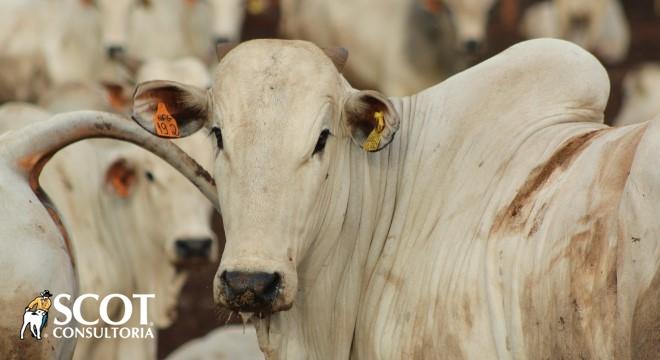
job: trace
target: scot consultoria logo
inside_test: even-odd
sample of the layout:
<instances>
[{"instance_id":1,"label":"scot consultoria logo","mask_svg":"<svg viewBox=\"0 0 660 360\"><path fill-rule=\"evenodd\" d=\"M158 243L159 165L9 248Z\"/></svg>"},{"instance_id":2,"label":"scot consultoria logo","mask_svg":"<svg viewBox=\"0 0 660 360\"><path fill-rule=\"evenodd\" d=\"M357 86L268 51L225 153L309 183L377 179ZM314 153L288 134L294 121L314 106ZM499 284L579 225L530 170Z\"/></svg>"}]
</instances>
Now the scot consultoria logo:
<instances>
[{"instance_id":1,"label":"scot consultoria logo","mask_svg":"<svg viewBox=\"0 0 660 360\"><path fill-rule=\"evenodd\" d=\"M52 306L63 318L56 316L53 320L52 336L56 338L114 338L153 339L154 335L152 327L153 323L148 320L148 310L149 300L155 298L155 294L133 294L131 298L122 294L110 294L102 298L97 294L89 293L80 295L74 299L70 294L59 294L53 297L49 290L42 290L26 307L23 314L23 321L20 331L20 339L24 340L27 329L35 340L40 340L45 336L44 329L48 323L48 313ZM98 314L100 318L92 319L86 319L82 311L84 301L93 301L98 303ZM108 306L113 301L120 301L123 308L122 316L119 320L112 319L108 313ZM131 327L125 326L135 314L140 320L131 322L136 325ZM66 304L72 304L71 308Z\"/></svg>"},{"instance_id":2,"label":"scot consultoria logo","mask_svg":"<svg viewBox=\"0 0 660 360\"><path fill-rule=\"evenodd\" d=\"M44 290L29 303L25 309L23 316L23 321L20 333L20 339L23 340L26 329L29 329L32 336L38 340L42 339L41 332L47 324L48 318L48 312L52 304L50 299L52 295L49 290Z\"/></svg>"}]
</instances>

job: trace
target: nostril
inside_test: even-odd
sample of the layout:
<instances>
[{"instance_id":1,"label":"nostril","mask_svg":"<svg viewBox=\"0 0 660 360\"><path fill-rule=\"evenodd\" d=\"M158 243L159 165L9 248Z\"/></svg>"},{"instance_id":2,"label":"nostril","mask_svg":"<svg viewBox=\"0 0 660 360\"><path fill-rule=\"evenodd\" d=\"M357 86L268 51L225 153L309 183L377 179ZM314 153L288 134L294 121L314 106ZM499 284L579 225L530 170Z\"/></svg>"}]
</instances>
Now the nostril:
<instances>
[{"instance_id":1,"label":"nostril","mask_svg":"<svg viewBox=\"0 0 660 360\"><path fill-rule=\"evenodd\" d=\"M277 293L281 281L279 273L275 273L271 274L265 274L263 279L255 285L255 292L262 297L271 298Z\"/></svg>"},{"instance_id":2,"label":"nostril","mask_svg":"<svg viewBox=\"0 0 660 360\"><path fill-rule=\"evenodd\" d=\"M121 46L112 45L114 46L111 46L107 47L106 52L107 50L107 56L111 59L117 59L120 55L124 53L124 48Z\"/></svg>"},{"instance_id":3,"label":"nostril","mask_svg":"<svg viewBox=\"0 0 660 360\"><path fill-rule=\"evenodd\" d=\"M212 240L209 238L183 238L175 241L175 245L176 253L179 258L204 258L209 257L211 252L212 246Z\"/></svg>"},{"instance_id":4,"label":"nostril","mask_svg":"<svg viewBox=\"0 0 660 360\"><path fill-rule=\"evenodd\" d=\"M240 295L249 292L264 300L273 300L276 295L281 284L281 277L279 273L251 272L228 272L226 271L221 274L221 280L231 295Z\"/></svg>"},{"instance_id":5,"label":"nostril","mask_svg":"<svg viewBox=\"0 0 660 360\"><path fill-rule=\"evenodd\" d=\"M589 22L589 17L586 15L575 15L570 18L570 23L572 28L577 29L582 29L588 27L590 20Z\"/></svg>"},{"instance_id":6,"label":"nostril","mask_svg":"<svg viewBox=\"0 0 660 360\"><path fill-rule=\"evenodd\" d=\"M227 43L230 41L229 38L221 36L218 36L214 38L214 42L216 46L219 45Z\"/></svg>"},{"instance_id":7,"label":"nostril","mask_svg":"<svg viewBox=\"0 0 660 360\"><path fill-rule=\"evenodd\" d=\"M479 48L480 44L477 40L473 39L469 39L471 40L467 40L464 44L465 50L469 53L476 53Z\"/></svg>"}]
</instances>

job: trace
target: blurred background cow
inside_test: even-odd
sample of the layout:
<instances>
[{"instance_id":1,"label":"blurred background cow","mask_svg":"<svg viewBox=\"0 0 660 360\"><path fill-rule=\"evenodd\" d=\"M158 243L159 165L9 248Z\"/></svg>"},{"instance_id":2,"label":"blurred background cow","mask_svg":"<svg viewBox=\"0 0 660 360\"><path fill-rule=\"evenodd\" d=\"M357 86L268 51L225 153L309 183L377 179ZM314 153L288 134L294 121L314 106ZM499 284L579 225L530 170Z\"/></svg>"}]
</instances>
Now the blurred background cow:
<instances>
[{"instance_id":1,"label":"blurred background cow","mask_svg":"<svg viewBox=\"0 0 660 360\"><path fill-rule=\"evenodd\" d=\"M612 92L606 112L606 122L617 125L646 120L660 113L660 0L407 0L2 0L0 4L0 102L23 101L35 103L54 113L78 109L98 109L127 115L133 86L142 81L164 78L208 87L210 81L209 72L215 65L215 49L217 44L263 37L299 38L312 41L322 46L344 45L351 54L344 73L355 87L377 89L389 95L409 95L437 83L525 38L558 37L572 41L594 53L607 67L612 84ZM187 341L204 336L224 324L240 322L239 317L226 313L218 314L212 299L211 280L218 265L216 261L199 263L187 269L191 273L178 300L178 318L168 318L165 324L174 321L170 327L159 332L157 358L163 358ZM208 214L219 241L219 252L209 255L208 259L220 259L224 240L220 216Z\"/></svg>"}]
</instances>

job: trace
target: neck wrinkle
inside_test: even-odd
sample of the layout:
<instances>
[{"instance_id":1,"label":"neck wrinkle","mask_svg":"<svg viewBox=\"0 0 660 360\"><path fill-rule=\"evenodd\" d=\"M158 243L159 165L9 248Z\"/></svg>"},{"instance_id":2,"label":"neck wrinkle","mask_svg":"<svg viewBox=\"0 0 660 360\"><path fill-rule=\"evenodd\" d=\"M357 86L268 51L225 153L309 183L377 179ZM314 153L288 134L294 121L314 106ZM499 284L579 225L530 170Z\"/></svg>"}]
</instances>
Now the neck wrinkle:
<instances>
[{"instance_id":1,"label":"neck wrinkle","mask_svg":"<svg viewBox=\"0 0 660 360\"><path fill-rule=\"evenodd\" d=\"M312 359L335 358L350 358L361 301L364 292L368 287L378 260L387 244L400 241L398 237L390 233L397 206L397 191L403 175L402 167L411 125L404 120L392 143L378 153L368 153L354 145L350 139L339 145L345 149L331 168L328 190L336 192L331 195L328 213L320 227L319 235L298 270L299 282L299 291L293 306L289 311L272 315L270 320L258 320L258 326L268 331L258 331L268 338L264 342L261 338L262 349L280 359L308 358ZM395 108L400 114L402 119L408 119L412 110L413 98L391 98ZM345 189L341 184L349 184Z\"/></svg>"}]
</instances>

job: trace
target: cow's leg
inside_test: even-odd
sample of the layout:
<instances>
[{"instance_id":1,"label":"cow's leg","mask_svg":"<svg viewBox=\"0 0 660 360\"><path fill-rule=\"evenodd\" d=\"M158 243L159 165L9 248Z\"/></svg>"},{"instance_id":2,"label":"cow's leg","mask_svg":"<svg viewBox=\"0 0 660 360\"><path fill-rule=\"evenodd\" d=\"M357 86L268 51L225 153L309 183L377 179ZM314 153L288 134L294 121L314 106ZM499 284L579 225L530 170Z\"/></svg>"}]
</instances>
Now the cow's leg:
<instances>
[{"instance_id":1,"label":"cow's leg","mask_svg":"<svg viewBox=\"0 0 660 360\"><path fill-rule=\"evenodd\" d=\"M31 319L29 326L30 331L31 335L31 336L36 338L36 326Z\"/></svg>"},{"instance_id":2,"label":"cow's leg","mask_svg":"<svg viewBox=\"0 0 660 360\"><path fill-rule=\"evenodd\" d=\"M40 325L42 324L36 325L38 324L34 324L35 331L36 335L36 338L39 340L41 340L41 329Z\"/></svg>"},{"instance_id":3,"label":"cow's leg","mask_svg":"<svg viewBox=\"0 0 660 360\"><path fill-rule=\"evenodd\" d=\"M27 327L29 324L30 323L24 320L26 319L24 319L22 327L20 333L20 339L23 340L24 338L24 332Z\"/></svg>"}]
</instances>

